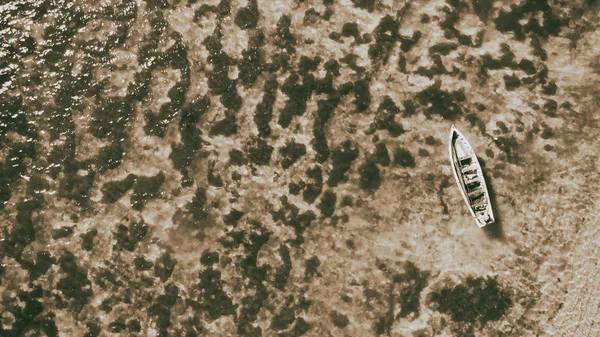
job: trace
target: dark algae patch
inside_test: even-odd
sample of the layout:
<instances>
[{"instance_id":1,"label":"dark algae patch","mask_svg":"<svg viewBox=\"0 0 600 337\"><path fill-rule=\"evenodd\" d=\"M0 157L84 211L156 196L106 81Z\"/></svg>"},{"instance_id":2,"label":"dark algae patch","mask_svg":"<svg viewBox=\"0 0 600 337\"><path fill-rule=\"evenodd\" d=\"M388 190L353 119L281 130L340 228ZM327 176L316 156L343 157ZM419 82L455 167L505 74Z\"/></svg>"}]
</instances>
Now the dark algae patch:
<instances>
[{"instance_id":1,"label":"dark algae patch","mask_svg":"<svg viewBox=\"0 0 600 337\"><path fill-rule=\"evenodd\" d=\"M450 92L441 89L441 81L437 80L433 85L418 93L416 96L419 102L424 108L424 112L427 117L430 117L435 114L439 115L445 119L452 120L456 120L463 112L460 103L465 100L465 95L461 90Z\"/></svg>"},{"instance_id":2,"label":"dark algae patch","mask_svg":"<svg viewBox=\"0 0 600 337\"><path fill-rule=\"evenodd\" d=\"M147 177L143 176L137 177L137 180L135 184L131 198L132 207L137 210L140 210L144 208L145 203L152 199L159 197L161 193L160 189L165 180L165 174L161 171L154 176Z\"/></svg>"},{"instance_id":3,"label":"dark algae patch","mask_svg":"<svg viewBox=\"0 0 600 337\"><path fill-rule=\"evenodd\" d=\"M404 129L402 125L395 121L395 117L400 111L400 110L389 96L386 96L383 101L379 106L376 115L376 119L370 126L368 133L372 133L376 130L387 130L392 137L396 137L404 133Z\"/></svg>"},{"instance_id":4,"label":"dark algae patch","mask_svg":"<svg viewBox=\"0 0 600 337\"><path fill-rule=\"evenodd\" d=\"M271 77L265 82L263 90L264 93L261 102L257 105L254 120L258 129L260 137L265 137L271 135L271 129L269 124L272 118L273 114L273 106L275 102L277 93L278 83L276 77Z\"/></svg>"},{"instance_id":5,"label":"dark algae patch","mask_svg":"<svg viewBox=\"0 0 600 337\"><path fill-rule=\"evenodd\" d=\"M421 293L426 286L429 276L429 272L421 270L413 263L409 261L404 263L403 270L397 272L391 273L391 282L385 291L385 295L387 302L387 311L382 314L373 324L374 329L377 336L384 334L390 335L394 323L398 320L409 316L418 317L420 313L420 301ZM377 298L381 296L377 291L367 288L365 291L365 296L370 297ZM379 267L385 271L388 267L384 264ZM401 308L399 312L395 313L397 307Z\"/></svg>"},{"instance_id":6,"label":"dark algae patch","mask_svg":"<svg viewBox=\"0 0 600 337\"><path fill-rule=\"evenodd\" d=\"M260 138L257 138L249 144L247 152L249 157L250 161L257 165L266 165L270 162L272 151L273 153L273 147L269 145L266 141Z\"/></svg>"},{"instance_id":7,"label":"dark algae patch","mask_svg":"<svg viewBox=\"0 0 600 337\"><path fill-rule=\"evenodd\" d=\"M70 252L66 251L58 262L64 275L59 281L56 288L61 291L62 295L70 302L70 304L75 311L80 311L89 300L93 293L90 282L87 276L87 271L79 266L74 255Z\"/></svg>"},{"instance_id":8,"label":"dark algae patch","mask_svg":"<svg viewBox=\"0 0 600 337\"><path fill-rule=\"evenodd\" d=\"M430 294L429 301L434 304L436 310L449 315L453 321L464 323L474 323L479 322L483 327L489 321L494 321L498 320L504 316L512 305L512 301L510 296L510 292L502 287L498 282L496 278L468 277L464 282L453 287L445 287Z\"/></svg>"},{"instance_id":9,"label":"dark algae patch","mask_svg":"<svg viewBox=\"0 0 600 337\"><path fill-rule=\"evenodd\" d=\"M303 196L304 201L308 203L313 203L322 191L323 179L322 170L319 166L315 166L307 169L306 174L307 179L304 181L305 185Z\"/></svg>"},{"instance_id":10,"label":"dark algae patch","mask_svg":"<svg viewBox=\"0 0 600 337\"><path fill-rule=\"evenodd\" d=\"M107 182L102 186L101 191L103 195L103 201L107 203L113 203L119 200L128 190L132 188L138 177L133 174L129 174L125 179L118 181Z\"/></svg>"},{"instance_id":11,"label":"dark algae patch","mask_svg":"<svg viewBox=\"0 0 600 337\"><path fill-rule=\"evenodd\" d=\"M237 14L234 21L236 25L242 29L247 29L256 28L259 18L259 14L258 5L256 0L250 0L248 6L240 9Z\"/></svg>"},{"instance_id":12,"label":"dark algae patch","mask_svg":"<svg viewBox=\"0 0 600 337\"><path fill-rule=\"evenodd\" d=\"M347 316L335 310L331 312L330 316L333 323L336 327L341 328L345 328L350 322L350 321Z\"/></svg>"},{"instance_id":13,"label":"dark algae patch","mask_svg":"<svg viewBox=\"0 0 600 337\"><path fill-rule=\"evenodd\" d=\"M321 210L321 214L325 217L331 217L335 211L335 207L337 199L336 195L333 191L329 190L325 192L324 192L319 205L319 209Z\"/></svg>"},{"instance_id":14,"label":"dark algae patch","mask_svg":"<svg viewBox=\"0 0 600 337\"><path fill-rule=\"evenodd\" d=\"M394 150L394 163L397 165L408 168L412 168L416 165L414 156L413 156L409 150L401 147L399 147Z\"/></svg>"},{"instance_id":15,"label":"dark algae patch","mask_svg":"<svg viewBox=\"0 0 600 337\"><path fill-rule=\"evenodd\" d=\"M142 222L134 222L127 226L121 224L117 226L116 230L113 234L117 242L114 246L114 250L120 250L124 249L130 251L134 251L138 243L143 240L148 233L148 225Z\"/></svg>"},{"instance_id":16,"label":"dark algae patch","mask_svg":"<svg viewBox=\"0 0 600 337\"><path fill-rule=\"evenodd\" d=\"M381 178L380 171L375 161L367 159L360 167L358 171L360 175L360 181L359 185L361 189L372 191L376 190L380 187L381 183Z\"/></svg>"},{"instance_id":17,"label":"dark algae patch","mask_svg":"<svg viewBox=\"0 0 600 337\"><path fill-rule=\"evenodd\" d=\"M332 164L333 166L329 174L328 185L332 187L337 186L341 182L345 180L346 178L345 174L351 167L354 160L358 158L359 151L355 144L351 140L346 140L335 149L332 154Z\"/></svg>"},{"instance_id":18,"label":"dark algae patch","mask_svg":"<svg viewBox=\"0 0 600 337\"><path fill-rule=\"evenodd\" d=\"M304 144L292 142L288 142L284 147L282 147L279 151L282 157L281 164L284 169L286 169L293 165L297 160L306 154L306 147Z\"/></svg>"},{"instance_id":19,"label":"dark algae patch","mask_svg":"<svg viewBox=\"0 0 600 337\"><path fill-rule=\"evenodd\" d=\"M390 163L390 159L389 152L386 145L384 143L380 143L376 145L376 147L374 155L374 160L379 164L383 166L388 166Z\"/></svg>"}]
</instances>

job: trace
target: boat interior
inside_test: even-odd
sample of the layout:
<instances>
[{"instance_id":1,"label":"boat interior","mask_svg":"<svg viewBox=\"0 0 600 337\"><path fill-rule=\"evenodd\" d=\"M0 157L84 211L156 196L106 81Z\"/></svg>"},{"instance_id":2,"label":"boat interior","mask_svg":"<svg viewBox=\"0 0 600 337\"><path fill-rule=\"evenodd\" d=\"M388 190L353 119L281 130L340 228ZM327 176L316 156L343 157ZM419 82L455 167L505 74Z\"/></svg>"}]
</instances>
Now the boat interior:
<instances>
[{"instance_id":1,"label":"boat interior","mask_svg":"<svg viewBox=\"0 0 600 337\"><path fill-rule=\"evenodd\" d=\"M482 180L483 178L478 169L478 164L475 158L472 157L472 152L468 143L466 143L459 138L454 138L454 152L457 168L462 179L464 191L470 205L476 217L483 225L488 223L493 220L490 215L488 208L488 202L485 188Z\"/></svg>"}]
</instances>

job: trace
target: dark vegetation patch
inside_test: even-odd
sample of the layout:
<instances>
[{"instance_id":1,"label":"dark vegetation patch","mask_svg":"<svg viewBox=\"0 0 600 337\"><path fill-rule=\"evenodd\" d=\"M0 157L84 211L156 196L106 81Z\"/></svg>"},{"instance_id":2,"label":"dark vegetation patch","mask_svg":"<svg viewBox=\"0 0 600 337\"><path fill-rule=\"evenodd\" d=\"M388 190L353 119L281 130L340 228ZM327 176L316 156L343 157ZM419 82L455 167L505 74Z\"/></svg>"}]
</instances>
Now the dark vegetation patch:
<instances>
[{"instance_id":1,"label":"dark vegetation patch","mask_svg":"<svg viewBox=\"0 0 600 337\"><path fill-rule=\"evenodd\" d=\"M376 335L386 334L390 335L392 326L396 320L410 316L418 317L420 313L420 299L421 293L427 284L429 273L418 268L411 262L405 262L403 271L392 276L392 281L387 290L387 294L388 310L381 316L378 319L374 325ZM364 296L377 298L382 295L371 289L367 289ZM398 305L401 309L397 314L394 314L395 309ZM373 294L366 294L368 290ZM383 266L385 271L385 265Z\"/></svg>"},{"instance_id":2,"label":"dark vegetation patch","mask_svg":"<svg viewBox=\"0 0 600 337\"><path fill-rule=\"evenodd\" d=\"M414 168L416 164L414 156L412 155L408 149L401 147L397 147L394 151L394 163L397 165L408 168Z\"/></svg>"},{"instance_id":3,"label":"dark vegetation patch","mask_svg":"<svg viewBox=\"0 0 600 337\"><path fill-rule=\"evenodd\" d=\"M243 217L244 213L236 209L232 209L229 213L225 215L223 219L224 223L230 226L237 226L238 221Z\"/></svg>"},{"instance_id":4,"label":"dark vegetation patch","mask_svg":"<svg viewBox=\"0 0 600 337\"><path fill-rule=\"evenodd\" d=\"M521 83L520 79L517 76L513 74L514 75L504 75L503 79L504 79L506 89L510 91L514 90L520 87Z\"/></svg>"},{"instance_id":5,"label":"dark vegetation patch","mask_svg":"<svg viewBox=\"0 0 600 337\"><path fill-rule=\"evenodd\" d=\"M520 3L521 4L511 6L509 11L501 9L494 21L497 30L501 32L512 32L517 40L523 40L528 36L532 36L546 38L550 36L557 36L561 29L568 22L563 22L554 12L547 0L528 0ZM538 22L537 15L541 13L542 18L542 22ZM527 22L522 24L523 20Z\"/></svg>"},{"instance_id":6,"label":"dark vegetation patch","mask_svg":"<svg viewBox=\"0 0 600 337\"><path fill-rule=\"evenodd\" d=\"M171 143L171 153L169 156L173 164L174 168L181 172L184 182L191 179L188 169L194 158L196 153L201 149L202 144L201 131L196 127L201 117L209 110L211 102L207 95L197 97L183 107L179 123L179 129L181 137L181 143Z\"/></svg>"},{"instance_id":7,"label":"dark vegetation patch","mask_svg":"<svg viewBox=\"0 0 600 337\"><path fill-rule=\"evenodd\" d=\"M535 74L537 71L534 64L531 60L523 59L519 62L519 68L526 73L526 74L531 75Z\"/></svg>"},{"instance_id":8,"label":"dark vegetation patch","mask_svg":"<svg viewBox=\"0 0 600 337\"><path fill-rule=\"evenodd\" d=\"M207 177L207 181L209 185L217 187L221 187L224 185L223 180L220 175L216 174L215 173L215 162L211 162L208 167Z\"/></svg>"},{"instance_id":9,"label":"dark vegetation patch","mask_svg":"<svg viewBox=\"0 0 600 337\"><path fill-rule=\"evenodd\" d=\"M121 163L123 158L124 152L123 148L124 146L120 143L113 143L113 144L102 147L97 156L96 157L96 166L99 173L104 173L109 170L117 168Z\"/></svg>"},{"instance_id":10,"label":"dark vegetation patch","mask_svg":"<svg viewBox=\"0 0 600 337\"><path fill-rule=\"evenodd\" d=\"M201 230L208 226L212 221L211 216L209 212L209 207L207 203L207 199L206 192L204 188L197 188L195 195L190 202L186 204L185 209L192 218L183 224L190 229L199 229Z\"/></svg>"},{"instance_id":11,"label":"dark vegetation patch","mask_svg":"<svg viewBox=\"0 0 600 337\"><path fill-rule=\"evenodd\" d=\"M430 302L435 304L437 310L450 316L453 321L465 323L474 323L479 322L481 326L485 326L487 322L499 320L508 311L512 304L510 292L501 287L496 278L468 277L465 282L452 287L445 287L437 291L432 292L429 297Z\"/></svg>"},{"instance_id":12,"label":"dark vegetation patch","mask_svg":"<svg viewBox=\"0 0 600 337\"><path fill-rule=\"evenodd\" d=\"M468 6L465 2L453 1L448 1L449 6L445 6L442 10L446 15L439 22L440 27L444 32L444 37L448 39L457 39L458 43L462 45L471 46L473 45L473 41L469 35L464 34L458 30L455 26L460 20L460 14L463 9Z\"/></svg>"},{"instance_id":13,"label":"dark vegetation patch","mask_svg":"<svg viewBox=\"0 0 600 337\"><path fill-rule=\"evenodd\" d=\"M246 163L246 159L244 153L241 151L236 149L232 149L229 153L230 160L229 161L231 165L238 166L244 165Z\"/></svg>"},{"instance_id":14,"label":"dark vegetation patch","mask_svg":"<svg viewBox=\"0 0 600 337\"><path fill-rule=\"evenodd\" d=\"M434 54L429 57L432 59L433 63L432 67L426 68L422 66L421 66L414 72L417 74L431 78L432 78L436 75L441 75L449 73L443 64L443 63L440 55L436 54Z\"/></svg>"},{"instance_id":15,"label":"dark vegetation patch","mask_svg":"<svg viewBox=\"0 0 600 337\"><path fill-rule=\"evenodd\" d=\"M81 162L73 160L64 163L64 177L59 185L58 196L62 198L66 198L75 201L80 206L85 207L88 205L91 191L96 173L91 163L87 161Z\"/></svg>"},{"instance_id":16,"label":"dark vegetation patch","mask_svg":"<svg viewBox=\"0 0 600 337\"><path fill-rule=\"evenodd\" d=\"M217 252L212 252L208 250L204 250L206 251L203 251L200 258L200 262L204 265L207 266L211 266L219 262L219 253Z\"/></svg>"},{"instance_id":17,"label":"dark vegetation patch","mask_svg":"<svg viewBox=\"0 0 600 337\"><path fill-rule=\"evenodd\" d=\"M249 160L257 165L266 165L270 162L272 151L273 153L273 147L269 145L266 141L261 138L257 138L250 143L247 150Z\"/></svg>"},{"instance_id":18,"label":"dark vegetation patch","mask_svg":"<svg viewBox=\"0 0 600 337\"><path fill-rule=\"evenodd\" d=\"M334 60L328 60L324 65L324 69L329 73L335 76L339 76L341 75L339 71L340 70L340 66L338 61Z\"/></svg>"},{"instance_id":19,"label":"dark vegetation patch","mask_svg":"<svg viewBox=\"0 0 600 337\"><path fill-rule=\"evenodd\" d=\"M374 10L376 0L351 0L354 5L359 8L371 12Z\"/></svg>"},{"instance_id":20,"label":"dark vegetation patch","mask_svg":"<svg viewBox=\"0 0 600 337\"><path fill-rule=\"evenodd\" d=\"M206 38L203 43L209 52L208 60L212 65L213 69L207 73L208 80L207 84L211 90L211 95L220 96L221 103L228 109L235 111L239 110L242 104L242 100L237 91L235 80L230 79L228 75L229 71L229 66L233 64L229 57L222 49L220 29L216 29L214 35Z\"/></svg>"},{"instance_id":21,"label":"dark vegetation patch","mask_svg":"<svg viewBox=\"0 0 600 337\"><path fill-rule=\"evenodd\" d=\"M260 137L268 137L271 133L271 129L269 124L272 118L273 110L273 106L275 102L276 98L278 85L275 75L266 80L263 90L264 93L261 102L257 105L254 120L257 126L259 133Z\"/></svg>"},{"instance_id":22,"label":"dark vegetation patch","mask_svg":"<svg viewBox=\"0 0 600 337\"><path fill-rule=\"evenodd\" d=\"M330 316L333 323L336 327L341 328L345 328L350 322L347 316L335 310L331 312Z\"/></svg>"},{"instance_id":23,"label":"dark vegetation patch","mask_svg":"<svg viewBox=\"0 0 600 337\"><path fill-rule=\"evenodd\" d=\"M543 88L543 93L546 95L555 95L557 91L557 87L558 88L555 82L553 81L549 81Z\"/></svg>"},{"instance_id":24,"label":"dark vegetation patch","mask_svg":"<svg viewBox=\"0 0 600 337\"><path fill-rule=\"evenodd\" d=\"M57 229L53 230L52 235L52 239L56 240L69 237L73 234L74 230L74 226L65 226Z\"/></svg>"},{"instance_id":25,"label":"dark vegetation patch","mask_svg":"<svg viewBox=\"0 0 600 337\"><path fill-rule=\"evenodd\" d=\"M355 54L351 53L349 53L340 60L342 62L348 65L351 69L355 71L357 75L361 75L365 72L366 68L361 66L356 65L358 60L359 60L359 56Z\"/></svg>"},{"instance_id":26,"label":"dark vegetation patch","mask_svg":"<svg viewBox=\"0 0 600 337\"><path fill-rule=\"evenodd\" d=\"M425 142L427 145L436 146L441 144L441 142L432 136L428 136L425 138Z\"/></svg>"},{"instance_id":27,"label":"dark vegetation patch","mask_svg":"<svg viewBox=\"0 0 600 337\"><path fill-rule=\"evenodd\" d=\"M327 123L331 118L335 109L340 102L340 98L336 95L332 95L334 96L327 99L319 100L317 103L317 111L313 127L313 137L312 145L317 154L316 158L318 162L324 163L329 158L330 152L326 137L326 132L325 128Z\"/></svg>"},{"instance_id":28,"label":"dark vegetation patch","mask_svg":"<svg viewBox=\"0 0 600 337\"><path fill-rule=\"evenodd\" d=\"M289 97L288 101L285 103L284 107L280 112L278 123L284 128L287 128L291 123L294 116L299 116L303 115L306 109L306 105L309 98L311 97L313 89L314 79L312 75L303 77L301 82L299 74L294 72L290 74L281 87L282 92Z\"/></svg>"},{"instance_id":29,"label":"dark vegetation patch","mask_svg":"<svg viewBox=\"0 0 600 337\"><path fill-rule=\"evenodd\" d=\"M325 217L331 217L335 211L335 207L337 198L336 194L331 190L327 190L329 191L324 192L319 205L319 210L320 208L321 214Z\"/></svg>"},{"instance_id":30,"label":"dark vegetation patch","mask_svg":"<svg viewBox=\"0 0 600 337\"><path fill-rule=\"evenodd\" d=\"M193 305L196 308L205 312L210 321L214 320L222 316L235 315L235 310L237 306L233 304L231 299L223 289L223 282L221 279L221 271L208 268L200 273L200 280L196 287L200 290L198 296Z\"/></svg>"},{"instance_id":31,"label":"dark vegetation patch","mask_svg":"<svg viewBox=\"0 0 600 337\"><path fill-rule=\"evenodd\" d=\"M171 325L171 310L175 305L180 297L179 296L179 288L172 284L167 284L164 289L164 293L152 300L152 304L147 311L148 315L155 320L156 327L159 333L159 336L168 336L168 329Z\"/></svg>"},{"instance_id":32,"label":"dark vegetation patch","mask_svg":"<svg viewBox=\"0 0 600 337\"><path fill-rule=\"evenodd\" d=\"M113 235L117 242L112 248L118 251L124 249L133 252L135 249L138 243L142 241L147 235L149 230L148 225L142 222L132 222L128 227L122 224L118 224L116 231Z\"/></svg>"},{"instance_id":33,"label":"dark vegetation patch","mask_svg":"<svg viewBox=\"0 0 600 337\"><path fill-rule=\"evenodd\" d=\"M285 146L281 147L279 151L282 157L281 165L285 170L291 166L299 159L306 154L306 147L304 144L292 142L288 142Z\"/></svg>"},{"instance_id":34,"label":"dark vegetation patch","mask_svg":"<svg viewBox=\"0 0 600 337\"><path fill-rule=\"evenodd\" d=\"M16 143L9 146L8 153L4 162L0 162L0 209L3 209L6 204L11 197L13 188L22 180L21 176L27 171L25 159L28 158L35 158L35 147L22 143ZM38 194L37 196L43 199L43 195L39 194L47 187L47 183L43 179L36 176L36 179L28 183L28 189L30 190L30 194Z\"/></svg>"},{"instance_id":35,"label":"dark vegetation patch","mask_svg":"<svg viewBox=\"0 0 600 337\"><path fill-rule=\"evenodd\" d=\"M514 164L519 164L519 146L517 140L514 138L502 137L498 137L495 143L499 148L501 150L506 154L508 162Z\"/></svg>"},{"instance_id":36,"label":"dark vegetation patch","mask_svg":"<svg viewBox=\"0 0 600 337\"><path fill-rule=\"evenodd\" d=\"M274 45L282 49L286 50L288 54L296 53L295 52L296 37L292 33L290 29L291 24L291 20L290 16L286 15L282 15L278 21L276 29L276 34L274 37Z\"/></svg>"},{"instance_id":37,"label":"dark vegetation patch","mask_svg":"<svg viewBox=\"0 0 600 337\"><path fill-rule=\"evenodd\" d=\"M543 113L550 117L557 117L557 111L558 105L556 101L551 99L549 100L547 100L542 109Z\"/></svg>"},{"instance_id":38,"label":"dark vegetation patch","mask_svg":"<svg viewBox=\"0 0 600 337\"><path fill-rule=\"evenodd\" d=\"M360 35L360 31L356 22L348 22L344 24L342 28L341 35L345 37L354 37L356 41L359 41L361 37Z\"/></svg>"},{"instance_id":39,"label":"dark vegetation patch","mask_svg":"<svg viewBox=\"0 0 600 337\"><path fill-rule=\"evenodd\" d=\"M310 204L314 202L322 190L323 181L322 172L321 168L319 166L315 166L307 169L306 174L307 179L304 181L305 185L303 196L304 201Z\"/></svg>"},{"instance_id":40,"label":"dark vegetation patch","mask_svg":"<svg viewBox=\"0 0 600 337\"><path fill-rule=\"evenodd\" d=\"M369 57L373 60L378 60L383 63L387 63L391 52L396 41L398 41L400 37L398 33L399 23L389 15L385 15L379 22L372 33L375 38L375 43L370 46L368 51Z\"/></svg>"},{"instance_id":41,"label":"dark vegetation patch","mask_svg":"<svg viewBox=\"0 0 600 337\"><path fill-rule=\"evenodd\" d=\"M132 188L137 179L137 176L133 174L129 174L126 178L122 180L112 181L106 183L102 186L101 191L103 195L102 202L109 203L113 203L119 200L128 190Z\"/></svg>"},{"instance_id":42,"label":"dark vegetation patch","mask_svg":"<svg viewBox=\"0 0 600 337\"><path fill-rule=\"evenodd\" d=\"M58 330L54 320L55 317L53 313L42 314L45 310L42 298L44 291L41 286L37 285L30 291L19 291L16 298L14 299L15 303L4 308L4 312L12 314L15 319L11 329L5 330L4 326L0 326L0 333L4 336L20 336L33 335L43 333L49 337L58 337Z\"/></svg>"},{"instance_id":43,"label":"dark vegetation patch","mask_svg":"<svg viewBox=\"0 0 600 337\"><path fill-rule=\"evenodd\" d=\"M139 176L133 188L133 192L131 198L132 207L137 210L142 210L147 202L153 199L161 196L161 191L160 189L165 180L165 174L161 171L154 176Z\"/></svg>"},{"instance_id":44,"label":"dark vegetation patch","mask_svg":"<svg viewBox=\"0 0 600 337\"><path fill-rule=\"evenodd\" d=\"M273 284L276 288L280 290L284 290L286 286L291 273L292 267L292 263L288 246L284 244L280 246L279 250L279 254L282 261L282 265L275 270Z\"/></svg>"},{"instance_id":45,"label":"dark vegetation patch","mask_svg":"<svg viewBox=\"0 0 600 337\"><path fill-rule=\"evenodd\" d=\"M238 334L245 336L261 336L262 329L253 325L269 294L264 284L267 278L267 270L270 266L267 265L257 266L258 255L263 245L268 242L271 235L260 223L251 220L229 232L220 240L224 247L230 249L234 249L243 246L240 268L242 275L248 280L247 289L255 290L243 298L237 319L237 326ZM285 249L282 245L279 250L285 265L286 264ZM278 289L285 286L283 279L288 280L284 276L279 283L274 283ZM281 270L280 274L285 275L287 272ZM226 304L228 307L230 302L226 300ZM291 260L289 260L290 266L291 269ZM280 268L288 268L283 266Z\"/></svg>"},{"instance_id":46,"label":"dark vegetation patch","mask_svg":"<svg viewBox=\"0 0 600 337\"><path fill-rule=\"evenodd\" d=\"M458 48L458 44L457 44L453 42L441 42L434 45L429 48L429 53L432 54L436 54L447 55Z\"/></svg>"},{"instance_id":47,"label":"dark vegetation patch","mask_svg":"<svg viewBox=\"0 0 600 337\"><path fill-rule=\"evenodd\" d=\"M89 251L93 250L94 244L94 238L97 236L98 232L95 228L81 235L82 242L81 246L84 250Z\"/></svg>"},{"instance_id":48,"label":"dark vegetation patch","mask_svg":"<svg viewBox=\"0 0 600 337\"><path fill-rule=\"evenodd\" d=\"M384 143L380 143L376 145L376 147L374 155L374 160L379 164L383 166L388 166L390 163L389 151Z\"/></svg>"},{"instance_id":49,"label":"dark vegetation patch","mask_svg":"<svg viewBox=\"0 0 600 337\"><path fill-rule=\"evenodd\" d=\"M351 140L347 140L342 143L333 151L332 156L332 163L333 167L329 173L328 184L331 187L337 186L338 184L346 179L345 175L347 171L351 168L353 161L358 158L359 151L355 144Z\"/></svg>"},{"instance_id":50,"label":"dark vegetation patch","mask_svg":"<svg viewBox=\"0 0 600 337\"><path fill-rule=\"evenodd\" d=\"M471 4L475 13L481 20L485 22L489 17L493 10L493 0L471 0Z\"/></svg>"},{"instance_id":51,"label":"dark vegetation patch","mask_svg":"<svg viewBox=\"0 0 600 337\"><path fill-rule=\"evenodd\" d=\"M272 213L273 219L276 221L282 221L287 226L293 227L297 238L291 242L297 245L304 243L303 233L312 223L316 219L316 215L311 210L300 213L299 208L288 201L286 197L282 197L282 207Z\"/></svg>"},{"instance_id":52,"label":"dark vegetation patch","mask_svg":"<svg viewBox=\"0 0 600 337\"><path fill-rule=\"evenodd\" d=\"M306 27L307 26L317 23L320 17L321 17L319 13L314 8L310 8L304 12L303 23Z\"/></svg>"},{"instance_id":53,"label":"dark vegetation patch","mask_svg":"<svg viewBox=\"0 0 600 337\"><path fill-rule=\"evenodd\" d=\"M242 58L238 63L239 74L238 77L245 87L251 87L262 73L265 66L264 58L260 49L264 41L264 33L259 30L258 32L252 35L248 43L248 48L242 51Z\"/></svg>"},{"instance_id":54,"label":"dark vegetation patch","mask_svg":"<svg viewBox=\"0 0 600 337\"><path fill-rule=\"evenodd\" d=\"M47 251L42 251L35 254L35 262L26 260L21 258L20 263L23 268L29 271L31 281L37 280L40 277L46 274L47 271L56 263L56 259Z\"/></svg>"},{"instance_id":55,"label":"dark vegetation patch","mask_svg":"<svg viewBox=\"0 0 600 337\"><path fill-rule=\"evenodd\" d=\"M306 184L302 181L298 183L293 183L293 182L289 184L289 190L290 194L294 195L298 195L306 186Z\"/></svg>"},{"instance_id":56,"label":"dark vegetation patch","mask_svg":"<svg viewBox=\"0 0 600 337\"><path fill-rule=\"evenodd\" d=\"M165 282L171 277L172 273L176 266L177 262L171 255L167 250L156 260L154 267L154 272L155 276L159 278L161 282Z\"/></svg>"},{"instance_id":57,"label":"dark vegetation patch","mask_svg":"<svg viewBox=\"0 0 600 337\"><path fill-rule=\"evenodd\" d=\"M313 256L306 261L305 272L305 278L309 278L313 276L314 275L318 274L318 268L321 264L321 262L317 256Z\"/></svg>"},{"instance_id":58,"label":"dark vegetation patch","mask_svg":"<svg viewBox=\"0 0 600 337\"><path fill-rule=\"evenodd\" d=\"M380 187L381 183L381 177L380 172L375 160L367 158L363 164L360 167L358 171L360 176L360 180L359 185L361 189L371 191L375 191Z\"/></svg>"},{"instance_id":59,"label":"dark vegetation patch","mask_svg":"<svg viewBox=\"0 0 600 337\"><path fill-rule=\"evenodd\" d=\"M75 257L72 253L67 251L60 258L58 262L63 273L63 277L59 281L56 288L61 292L63 296L69 299L74 311L78 312L82 309L84 305L88 303L89 299L93 294L91 283L87 276L87 271L79 266L78 265Z\"/></svg>"},{"instance_id":60,"label":"dark vegetation patch","mask_svg":"<svg viewBox=\"0 0 600 337\"><path fill-rule=\"evenodd\" d=\"M244 7L239 10L234 20L235 24L242 29L251 29L256 28L259 18L259 14L258 5L256 0L250 0L247 7Z\"/></svg>"},{"instance_id":61,"label":"dark vegetation patch","mask_svg":"<svg viewBox=\"0 0 600 337\"><path fill-rule=\"evenodd\" d=\"M134 258L134 265L136 269L136 270L143 271L151 269L154 265L151 261L146 260L143 256L138 256Z\"/></svg>"},{"instance_id":62,"label":"dark vegetation patch","mask_svg":"<svg viewBox=\"0 0 600 337\"><path fill-rule=\"evenodd\" d=\"M387 130L392 137L396 137L405 132L401 124L395 121L395 117L400 111L400 110L389 96L385 96L384 100L379 106L376 115L375 121L371 124L367 133L372 133L376 130Z\"/></svg>"},{"instance_id":63,"label":"dark vegetation patch","mask_svg":"<svg viewBox=\"0 0 600 337\"><path fill-rule=\"evenodd\" d=\"M160 106L158 113L154 113L150 111L145 113L146 123L144 127L146 134L163 138L169 123L175 119L180 113L185 103L186 97L190 84L190 70L187 55L188 51L186 46L184 45L182 35L174 31L169 37L176 41L158 60L155 66L173 67L175 69L179 69L181 74L181 79L168 91L167 95L170 101Z\"/></svg>"},{"instance_id":64,"label":"dark vegetation patch","mask_svg":"<svg viewBox=\"0 0 600 337\"><path fill-rule=\"evenodd\" d=\"M449 92L441 89L441 81L438 80L431 86L416 94L416 97L421 105L423 106L425 115L429 118L436 114L447 120L456 120L464 112L459 102L463 102L465 99L464 91L460 90Z\"/></svg>"},{"instance_id":65,"label":"dark vegetation patch","mask_svg":"<svg viewBox=\"0 0 600 337\"><path fill-rule=\"evenodd\" d=\"M411 37L406 37L401 35L400 34L399 39L401 43L400 49L405 53L409 52L412 48L414 46L419 42L422 36L422 35L421 31L417 30L416 29ZM402 69L404 73L407 69ZM400 69L404 68L406 68L401 66ZM404 62L406 62L405 59Z\"/></svg>"}]
</instances>

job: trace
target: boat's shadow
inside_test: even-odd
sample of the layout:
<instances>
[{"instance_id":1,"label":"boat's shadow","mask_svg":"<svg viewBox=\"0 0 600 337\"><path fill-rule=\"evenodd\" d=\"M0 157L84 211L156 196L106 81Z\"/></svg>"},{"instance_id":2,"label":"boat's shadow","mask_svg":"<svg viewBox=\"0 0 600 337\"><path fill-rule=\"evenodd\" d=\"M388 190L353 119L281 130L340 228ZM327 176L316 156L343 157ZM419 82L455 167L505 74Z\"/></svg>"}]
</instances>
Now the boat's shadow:
<instances>
[{"instance_id":1,"label":"boat's shadow","mask_svg":"<svg viewBox=\"0 0 600 337\"><path fill-rule=\"evenodd\" d=\"M489 177L485 168L485 161L479 157L477 157L482 167L483 176L488 190L491 205L494 212L495 220L493 224L486 225L483 229L486 234L489 238L500 240L504 240L504 234L502 226L502 220L498 211L496 195L491 181Z\"/></svg>"}]
</instances>

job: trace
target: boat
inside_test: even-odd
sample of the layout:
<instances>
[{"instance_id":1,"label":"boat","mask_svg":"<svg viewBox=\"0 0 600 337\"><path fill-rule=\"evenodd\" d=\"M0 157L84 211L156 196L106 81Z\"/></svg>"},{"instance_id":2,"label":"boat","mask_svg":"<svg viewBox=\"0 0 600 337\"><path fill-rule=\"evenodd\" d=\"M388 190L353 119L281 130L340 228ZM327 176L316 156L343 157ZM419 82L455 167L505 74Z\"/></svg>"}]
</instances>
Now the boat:
<instances>
[{"instance_id":1,"label":"boat","mask_svg":"<svg viewBox=\"0 0 600 337\"><path fill-rule=\"evenodd\" d=\"M463 134L452 125L450 136L449 149L449 154L453 172L463 198L471 214L480 228L495 222L494 216L488 189L483 174L482 168L472 147Z\"/></svg>"}]
</instances>

